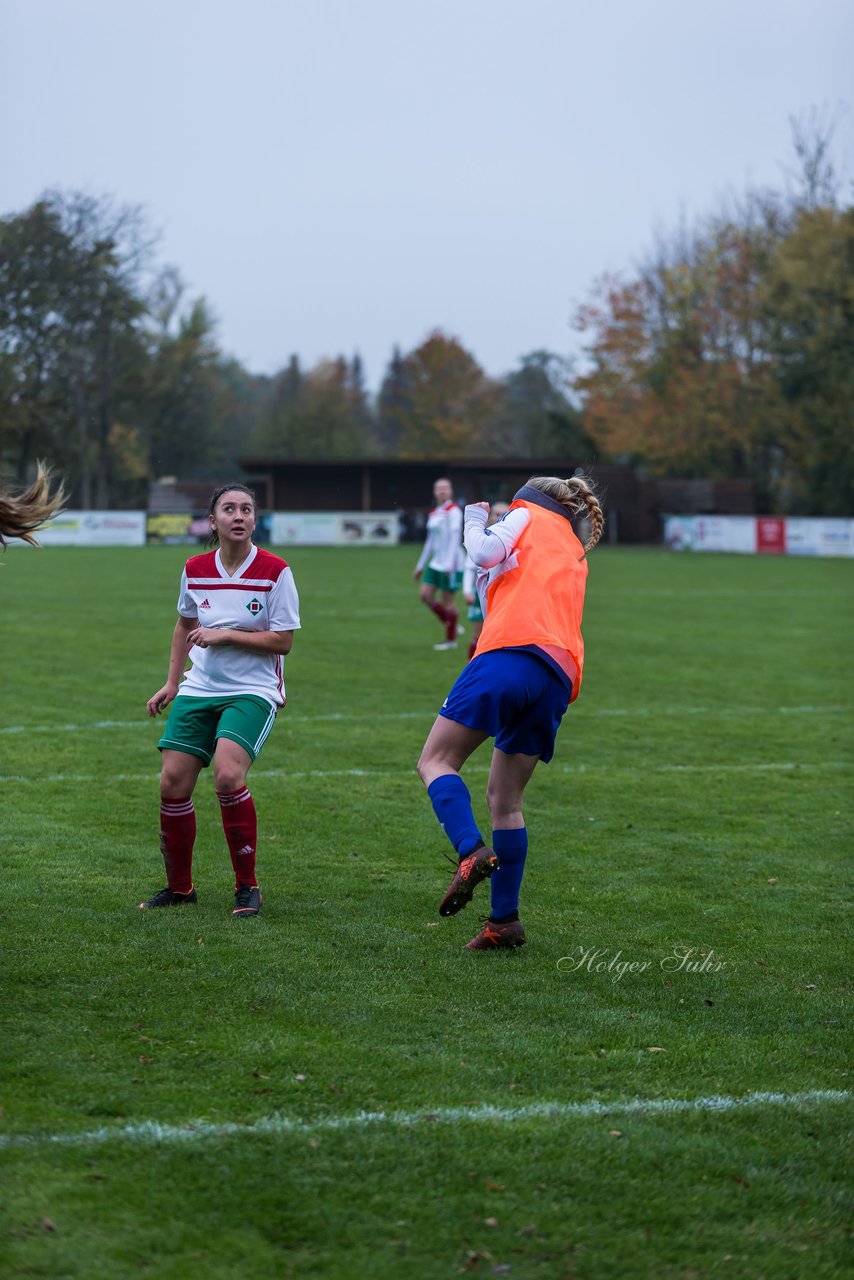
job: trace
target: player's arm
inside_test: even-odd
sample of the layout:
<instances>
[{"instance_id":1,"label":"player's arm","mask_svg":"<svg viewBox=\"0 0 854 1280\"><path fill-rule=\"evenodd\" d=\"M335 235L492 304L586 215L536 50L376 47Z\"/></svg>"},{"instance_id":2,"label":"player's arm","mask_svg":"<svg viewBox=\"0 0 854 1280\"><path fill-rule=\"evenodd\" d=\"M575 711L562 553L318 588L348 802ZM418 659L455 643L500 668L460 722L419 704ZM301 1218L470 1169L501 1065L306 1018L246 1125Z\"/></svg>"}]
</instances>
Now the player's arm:
<instances>
[{"instance_id":1,"label":"player's arm","mask_svg":"<svg viewBox=\"0 0 854 1280\"><path fill-rule=\"evenodd\" d=\"M289 653L292 647L294 631L301 628L298 593L289 567L285 566L272 589L267 600L269 628L265 630L230 628L207 628L197 624L188 637L190 643L202 648L228 645L261 655L270 654L283 656Z\"/></svg>"},{"instance_id":2,"label":"player's arm","mask_svg":"<svg viewBox=\"0 0 854 1280\"><path fill-rule=\"evenodd\" d=\"M486 569L494 567L508 559L530 519L529 513L523 508L518 508L510 512L490 528L485 528L489 513L489 504L483 502L467 505L465 515L465 547L470 557L479 568Z\"/></svg>"},{"instance_id":3,"label":"player's arm","mask_svg":"<svg viewBox=\"0 0 854 1280\"><path fill-rule=\"evenodd\" d=\"M182 674L185 668L189 649L192 643L189 637L198 626L198 618L179 615L174 628L171 645L167 679L163 687L148 700L147 709L149 716L153 717L160 714L176 696Z\"/></svg>"},{"instance_id":4,"label":"player's arm","mask_svg":"<svg viewBox=\"0 0 854 1280\"><path fill-rule=\"evenodd\" d=\"M290 652L293 641L293 631L244 631L232 628L209 628L196 625L188 638L190 644L203 648L228 645L259 654L269 654L286 655Z\"/></svg>"},{"instance_id":5,"label":"player's arm","mask_svg":"<svg viewBox=\"0 0 854 1280\"><path fill-rule=\"evenodd\" d=\"M431 556L433 538L432 531L428 528L423 547L417 563L413 572L412 578L419 579Z\"/></svg>"}]
</instances>

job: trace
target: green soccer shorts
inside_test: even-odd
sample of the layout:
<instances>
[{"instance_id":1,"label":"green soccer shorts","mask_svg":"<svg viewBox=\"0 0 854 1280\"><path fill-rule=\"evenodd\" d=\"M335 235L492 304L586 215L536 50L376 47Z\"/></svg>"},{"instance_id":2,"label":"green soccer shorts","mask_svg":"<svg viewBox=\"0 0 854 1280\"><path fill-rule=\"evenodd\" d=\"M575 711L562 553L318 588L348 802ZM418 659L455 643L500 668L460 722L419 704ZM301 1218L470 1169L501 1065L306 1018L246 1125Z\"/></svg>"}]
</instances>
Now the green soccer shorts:
<instances>
[{"instance_id":1,"label":"green soccer shorts","mask_svg":"<svg viewBox=\"0 0 854 1280\"><path fill-rule=\"evenodd\" d=\"M212 761L217 739L226 738L235 741L255 760L271 730L276 717L277 708L262 697L251 695L234 695L215 697L198 697L179 694L174 701L162 736L157 745L160 750L174 750L200 757L207 767Z\"/></svg>"},{"instance_id":2,"label":"green soccer shorts","mask_svg":"<svg viewBox=\"0 0 854 1280\"><path fill-rule=\"evenodd\" d=\"M457 571L449 573L435 570L428 567L423 574L423 583L435 586L442 591L455 592L460 589L462 578L462 573Z\"/></svg>"}]
</instances>

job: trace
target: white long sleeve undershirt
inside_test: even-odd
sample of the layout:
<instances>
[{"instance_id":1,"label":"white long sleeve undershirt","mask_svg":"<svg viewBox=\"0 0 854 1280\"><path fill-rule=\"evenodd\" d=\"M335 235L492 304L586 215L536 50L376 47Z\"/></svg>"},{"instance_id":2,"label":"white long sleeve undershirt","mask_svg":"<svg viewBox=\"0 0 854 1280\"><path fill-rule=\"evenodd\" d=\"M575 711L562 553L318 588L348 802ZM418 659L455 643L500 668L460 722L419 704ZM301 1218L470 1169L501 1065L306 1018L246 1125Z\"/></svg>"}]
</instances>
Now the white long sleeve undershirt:
<instances>
[{"instance_id":1,"label":"white long sleeve undershirt","mask_svg":"<svg viewBox=\"0 0 854 1280\"><path fill-rule=\"evenodd\" d=\"M465 508L464 543L469 556L480 569L487 570L500 564L508 558L530 520L530 513L524 508L516 508L495 524L486 529L488 512L480 505L470 505Z\"/></svg>"}]
</instances>

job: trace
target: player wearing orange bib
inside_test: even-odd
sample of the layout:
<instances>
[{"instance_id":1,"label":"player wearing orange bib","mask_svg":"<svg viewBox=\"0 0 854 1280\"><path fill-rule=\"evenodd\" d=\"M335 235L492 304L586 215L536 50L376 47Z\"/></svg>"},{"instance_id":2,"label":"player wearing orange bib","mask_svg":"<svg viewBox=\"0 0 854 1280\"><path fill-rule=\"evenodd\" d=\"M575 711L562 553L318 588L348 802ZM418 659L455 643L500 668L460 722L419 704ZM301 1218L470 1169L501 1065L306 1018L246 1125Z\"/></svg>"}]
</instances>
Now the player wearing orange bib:
<instances>
[{"instance_id":1,"label":"player wearing orange bib","mask_svg":"<svg viewBox=\"0 0 854 1280\"><path fill-rule=\"evenodd\" d=\"M450 916L466 906L479 882L491 877L491 912L483 930L466 945L471 950L517 947L527 940L517 909L527 850L527 834L522 808L522 795L538 761L552 759L556 733L567 705L579 695L584 657L581 624L587 575L586 553L598 543L605 518L590 482L576 475L569 479L534 477L517 493L506 517L487 529L488 503L475 503L465 509L465 547L480 571L477 584L486 617L474 657L455 682L424 745L417 767L435 812L459 858L457 869L439 907L440 915ZM492 846L486 846L474 818L469 793L459 774L464 762L488 736L495 739L486 795L492 822ZM583 547L573 525L584 518L591 530Z\"/></svg>"}]
</instances>

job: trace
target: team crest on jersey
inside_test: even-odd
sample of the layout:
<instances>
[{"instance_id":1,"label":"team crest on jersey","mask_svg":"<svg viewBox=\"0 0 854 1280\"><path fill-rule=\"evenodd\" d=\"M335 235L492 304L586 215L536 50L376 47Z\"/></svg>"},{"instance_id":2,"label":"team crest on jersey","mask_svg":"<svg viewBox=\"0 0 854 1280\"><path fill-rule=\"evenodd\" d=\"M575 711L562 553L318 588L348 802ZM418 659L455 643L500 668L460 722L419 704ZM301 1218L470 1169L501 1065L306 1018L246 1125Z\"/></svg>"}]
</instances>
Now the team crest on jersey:
<instances>
[{"instance_id":1,"label":"team crest on jersey","mask_svg":"<svg viewBox=\"0 0 854 1280\"><path fill-rule=\"evenodd\" d=\"M263 608L263 604L255 598L254 598L248 603L246 607L253 616L261 612Z\"/></svg>"}]
</instances>

